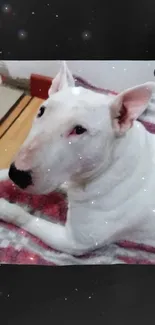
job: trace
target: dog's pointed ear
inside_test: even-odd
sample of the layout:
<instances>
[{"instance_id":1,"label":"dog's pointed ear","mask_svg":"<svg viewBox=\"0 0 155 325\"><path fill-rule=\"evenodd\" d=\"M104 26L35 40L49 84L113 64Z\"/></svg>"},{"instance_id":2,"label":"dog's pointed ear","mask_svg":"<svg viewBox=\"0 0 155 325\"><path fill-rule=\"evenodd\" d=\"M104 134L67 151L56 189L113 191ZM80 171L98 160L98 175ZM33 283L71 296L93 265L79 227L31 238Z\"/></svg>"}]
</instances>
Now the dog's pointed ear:
<instances>
[{"instance_id":1,"label":"dog's pointed ear","mask_svg":"<svg viewBox=\"0 0 155 325\"><path fill-rule=\"evenodd\" d=\"M75 82L71 72L70 71L67 66L66 61L62 61L61 66L60 72L56 75L57 76L53 79L52 84L48 92L48 94L50 97L52 93L53 94L65 88L69 87L73 87L75 86Z\"/></svg>"},{"instance_id":2,"label":"dog's pointed ear","mask_svg":"<svg viewBox=\"0 0 155 325\"><path fill-rule=\"evenodd\" d=\"M128 89L125 91L116 96L116 98L111 102L110 107L110 111L112 123L113 128L117 136L118 135L123 135L126 131L132 127L134 121L145 111L154 91L155 91L155 83L153 82L147 82L147 83Z\"/></svg>"}]
</instances>

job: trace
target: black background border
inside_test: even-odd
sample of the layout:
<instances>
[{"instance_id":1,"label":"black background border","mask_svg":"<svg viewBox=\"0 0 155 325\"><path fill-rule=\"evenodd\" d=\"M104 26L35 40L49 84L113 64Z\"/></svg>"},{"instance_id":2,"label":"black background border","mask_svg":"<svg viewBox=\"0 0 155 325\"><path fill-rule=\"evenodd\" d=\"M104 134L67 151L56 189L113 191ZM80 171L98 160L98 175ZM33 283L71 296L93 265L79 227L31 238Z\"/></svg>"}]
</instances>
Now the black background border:
<instances>
[{"instance_id":1,"label":"black background border","mask_svg":"<svg viewBox=\"0 0 155 325\"><path fill-rule=\"evenodd\" d=\"M50 60L55 59L76 59L83 60L87 59L117 60L154 59L155 55L155 9L154 0L135 0L126 1L122 0L113 1L107 0L72 1L68 0L64 1L58 0L30 0L26 1L14 0L8 0L9 4L5 0L1 0L0 7L0 58L5 59L38 60L46 59Z\"/></svg>"},{"instance_id":2,"label":"black background border","mask_svg":"<svg viewBox=\"0 0 155 325\"><path fill-rule=\"evenodd\" d=\"M93 0L82 2L56 0L50 1L9 1L9 4L2 0L0 6L0 59L5 60L60 60L64 59L81 60L92 60L96 59L105 60L154 60L155 56L155 5L154 0L140 1L105 1ZM0 320L3 325L26 324L48 325L53 323L60 324L64 323L71 324L110 324L117 323L125 325L132 324L154 324L155 308L155 266L131 266L127 265L97 266L51 267L2 265L0 269ZM5 9L8 4L9 12Z\"/></svg>"}]
</instances>

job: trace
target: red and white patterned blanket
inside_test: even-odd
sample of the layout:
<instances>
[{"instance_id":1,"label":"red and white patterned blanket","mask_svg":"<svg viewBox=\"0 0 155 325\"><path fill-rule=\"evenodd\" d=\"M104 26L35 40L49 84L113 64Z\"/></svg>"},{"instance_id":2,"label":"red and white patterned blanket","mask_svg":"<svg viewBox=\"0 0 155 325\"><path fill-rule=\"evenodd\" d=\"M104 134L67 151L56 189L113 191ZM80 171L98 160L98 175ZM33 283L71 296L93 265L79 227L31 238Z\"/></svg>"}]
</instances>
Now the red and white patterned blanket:
<instances>
[{"instance_id":1,"label":"red and white patterned blanket","mask_svg":"<svg viewBox=\"0 0 155 325\"><path fill-rule=\"evenodd\" d=\"M140 264L155 264L155 247L150 247L143 245L139 245L132 242L123 242L99 249L86 256L76 257L70 255L55 251L37 238L31 235L24 230L16 227L17 226L0 221L0 263L17 264L31 264L54 265L64 265L87 264L113 264L117 263ZM49 219L54 217L56 220L60 220L61 222L65 222L67 207L67 201L61 193L54 193L42 196L29 195L21 191L13 185L11 181L0 182L0 196L6 199L10 202L18 203L20 205L29 212L38 216L43 216Z\"/></svg>"},{"instance_id":2,"label":"red and white patterned blanket","mask_svg":"<svg viewBox=\"0 0 155 325\"><path fill-rule=\"evenodd\" d=\"M99 249L86 256L76 257L60 252L55 251L37 238L31 235L24 230L18 228L13 225L0 221L0 263L15 264L64 265L89 264L113 264L117 263L138 264L155 264L155 247L150 247L142 244L138 244L131 242L123 242L110 245L110 246ZM42 196L29 195L21 191L13 185L11 181L7 181L5 182L0 182L0 196L11 202L15 202L24 207L26 210L34 215L40 216L41 215L49 219L54 217L62 222L65 222L67 207L67 201L61 193L54 193ZM155 134L155 124L148 122L143 122L148 131ZM88 83L84 84L88 88L92 88ZM79 79L78 82L79 84L83 83L83 80Z\"/></svg>"}]
</instances>

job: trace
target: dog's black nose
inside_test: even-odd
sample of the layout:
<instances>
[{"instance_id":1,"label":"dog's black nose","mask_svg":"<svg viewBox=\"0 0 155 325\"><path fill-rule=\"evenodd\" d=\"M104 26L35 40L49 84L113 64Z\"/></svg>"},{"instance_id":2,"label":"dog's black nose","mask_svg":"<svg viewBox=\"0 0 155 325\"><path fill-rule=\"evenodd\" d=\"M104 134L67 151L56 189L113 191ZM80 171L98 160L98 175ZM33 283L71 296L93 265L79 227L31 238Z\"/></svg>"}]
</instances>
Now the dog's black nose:
<instances>
[{"instance_id":1,"label":"dog's black nose","mask_svg":"<svg viewBox=\"0 0 155 325\"><path fill-rule=\"evenodd\" d=\"M29 185L32 185L32 179L30 171L26 171L18 170L15 166L14 164L11 164L9 171L9 176L10 178L16 185L22 189L26 189Z\"/></svg>"}]
</instances>

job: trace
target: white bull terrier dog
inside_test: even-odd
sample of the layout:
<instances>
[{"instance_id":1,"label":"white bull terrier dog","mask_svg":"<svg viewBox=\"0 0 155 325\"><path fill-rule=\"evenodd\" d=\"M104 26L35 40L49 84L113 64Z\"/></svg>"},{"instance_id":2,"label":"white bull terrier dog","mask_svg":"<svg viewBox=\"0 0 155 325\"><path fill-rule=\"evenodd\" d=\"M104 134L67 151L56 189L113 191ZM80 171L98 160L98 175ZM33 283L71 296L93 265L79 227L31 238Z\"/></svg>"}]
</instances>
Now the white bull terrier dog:
<instances>
[{"instance_id":1,"label":"white bull terrier dog","mask_svg":"<svg viewBox=\"0 0 155 325\"><path fill-rule=\"evenodd\" d=\"M74 255L82 255L99 247L123 240L131 240L138 243L144 243L150 245L155 244L155 136L146 131L143 125L135 120L146 110L155 88L155 84L150 82L127 90L114 97L103 95L81 87L75 87L74 80L65 63L63 63L60 73L55 78L49 91L49 97L43 104L33 122L32 128L26 140L17 154L9 170L9 176L15 184L29 193L44 194L58 189L63 183L67 182L68 208L67 220L65 225L35 217L25 211L21 207L0 199L0 215L3 220L14 224L26 230L30 233L38 237L51 247L62 252ZM8 178L8 170L1 171L1 179Z\"/></svg>"}]
</instances>

